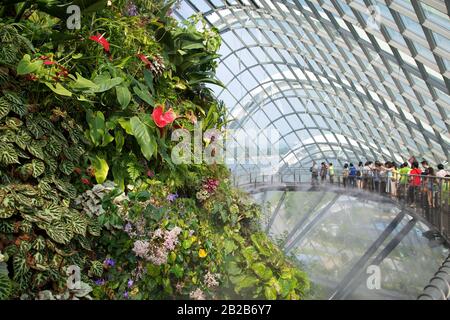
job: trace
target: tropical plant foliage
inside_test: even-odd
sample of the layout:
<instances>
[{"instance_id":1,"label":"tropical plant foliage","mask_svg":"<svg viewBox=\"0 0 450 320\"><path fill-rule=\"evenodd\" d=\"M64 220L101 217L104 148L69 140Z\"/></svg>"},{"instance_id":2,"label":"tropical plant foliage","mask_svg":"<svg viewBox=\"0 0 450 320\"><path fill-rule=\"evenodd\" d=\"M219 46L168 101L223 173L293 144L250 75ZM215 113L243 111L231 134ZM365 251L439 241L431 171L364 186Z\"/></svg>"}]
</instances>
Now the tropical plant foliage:
<instances>
[{"instance_id":1,"label":"tropical plant foliage","mask_svg":"<svg viewBox=\"0 0 450 320\"><path fill-rule=\"evenodd\" d=\"M174 164L170 154L179 142L170 140L174 129L181 128L190 133L201 123L201 129L222 129L225 124L224 104L217 100L207 85L223 85L214 78L221 38L216 30L208 27L199 15L181 23L170 16L172 1L157 0L115 1L91 0L5 0L0 7L0 298L75 299L237 298L297 299L303 297L308 288L306 277L291 264L288 258L259 231L258 222L259 208L250 202L245 195L231 188L226 167L214 164ZM67 29L68 5L78 5L82 11L80 29ZM82 276L82 288L67 288L68 266L79 266Z\"/></svg>"}]
</instances>

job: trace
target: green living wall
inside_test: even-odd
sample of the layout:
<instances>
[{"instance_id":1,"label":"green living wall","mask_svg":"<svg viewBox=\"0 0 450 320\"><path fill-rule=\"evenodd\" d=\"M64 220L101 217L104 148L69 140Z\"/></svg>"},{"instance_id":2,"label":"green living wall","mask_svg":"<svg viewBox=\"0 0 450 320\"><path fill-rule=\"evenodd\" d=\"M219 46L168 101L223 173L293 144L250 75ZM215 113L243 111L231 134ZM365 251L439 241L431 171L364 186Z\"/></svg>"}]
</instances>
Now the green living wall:
<instances>
[{"instance_id":1,"label":"green living wall","mask_svg":"<svg viewBox=\"0 0 450 320\"><path fill-rule=\"evenodd\" d=\"M222 85L214 78L221 39L217 31L208 27L199 15L181 23L171 16L172 2L159 0L113 1L83 0L5 0L0 7L0 299L253 299L302 299L309 288L307 277L260 231L258 225L259 209L247 196L230 185L228 168L217 164L175 164L171 157L172 151L180 143L170 138L176 128L192 134L196 124L204 131L211 129L222 130L225 124L225 108L205 84ZM81 9L80 21L66 11L69 3ZM202 146L206 148L215 142L203 137Z\"/></svg>"}]
</instances>

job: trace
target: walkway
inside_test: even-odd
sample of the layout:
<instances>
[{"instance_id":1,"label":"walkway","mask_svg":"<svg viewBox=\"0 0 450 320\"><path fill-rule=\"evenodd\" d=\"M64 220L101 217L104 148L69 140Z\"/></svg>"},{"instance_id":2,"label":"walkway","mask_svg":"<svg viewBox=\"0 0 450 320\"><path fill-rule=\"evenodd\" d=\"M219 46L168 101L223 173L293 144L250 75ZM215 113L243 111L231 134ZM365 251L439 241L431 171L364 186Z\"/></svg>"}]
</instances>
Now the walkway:
<instances>
[{"instance_id":1,"label":"walkway","mask_svg":"<svg viewBox=\"0 0 450 320\"><path fill-rule=\"evenodd\" d=\"M235 185L253 194L263 194L264 199L267 193L273 191L281 191L281 195L265 226L268 234L280 213L280 209L286 200L286 194L291 191L306 192L314 192L322 195L310 206L310 210L302 213L302 217L295 224L282 241L283 250L288 254L302 242L318 224L323 223L324 218L342 197L349 197L357 198L359 203L370 202L389 204L401 208L393 219L387 223L383 230L346 272L328 295L329 299L345 299L351 297L367 277L366 271L369 266L379 266L390 255L416 226L419 221L429 226L432 231L424 235L438 243L448 242L446 235L440 233L437 227L449 230L443 228L443 221L448 222L448 212L439 212L442 216L439 224L432 210L420 210L421 207L411 208L397 199L393 199L387 194L354 188L343 188L339 177L336 177L336 184L332 185L328 183L311 185L311 180L308 173L299 174L255 175L234 177ZM427 286L428 294L421 298L440 297L447 295L442 280L442 271L433 277L434 283L439 282L444 289L443 293L429 293L436 285ZM383 290L387 294L393 296L398 294L392 291L388 294L389 290ZM333 194L334 196L326 198L325 194Z\"/></svg>"}]
</instances>

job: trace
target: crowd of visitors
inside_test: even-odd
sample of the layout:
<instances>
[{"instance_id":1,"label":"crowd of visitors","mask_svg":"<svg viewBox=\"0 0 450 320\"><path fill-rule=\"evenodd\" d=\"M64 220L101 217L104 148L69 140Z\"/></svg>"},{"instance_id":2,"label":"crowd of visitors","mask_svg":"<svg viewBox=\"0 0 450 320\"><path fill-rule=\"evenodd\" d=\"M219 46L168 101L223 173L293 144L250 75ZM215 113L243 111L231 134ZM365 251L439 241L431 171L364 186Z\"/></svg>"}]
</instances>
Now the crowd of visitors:
<instances>
[{"instance_id":1,"label":"crowd of visitors","mask_svg":"<svg viewBox=\"0 0 450 320\"><path fill-rule=\"evenodd\" d=\"M450 172L445 169L443 164L439 164L436 169L430 166L428 162L424 160L419 163L414 157L409 160L400 165L394 162L367 161L366 163L360 162L356 165L352 163L345 163L337 181L345 187L349 187L369 190L387 194L391 196L405 200L411 207L415 207L419 202L432 209L443 201L448 205L450 196ZM312 181L313 185L323 184L327 182L327 177L329 183L334 184L337 182L335 175L335 169L332 163L322 162L319 167L315 161L311 167Z\"/></svg>"}]
</instances>

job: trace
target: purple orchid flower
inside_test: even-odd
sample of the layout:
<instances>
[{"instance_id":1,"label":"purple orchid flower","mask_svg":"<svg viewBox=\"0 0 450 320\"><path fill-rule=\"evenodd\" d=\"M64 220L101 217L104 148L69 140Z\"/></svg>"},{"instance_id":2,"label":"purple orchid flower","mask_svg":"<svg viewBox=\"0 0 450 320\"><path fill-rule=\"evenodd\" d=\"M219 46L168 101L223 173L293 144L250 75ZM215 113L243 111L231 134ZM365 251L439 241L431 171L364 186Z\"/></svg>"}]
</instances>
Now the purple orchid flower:
<instances>
[{"instance_id":1,"label":"purple orchid flower","mask_svg":"<svg viewBox=\"0 0 450 320\"><path fill-rule=\"evenodd\" d=\"M129 289L130 288L133 286L134 282L132 279L129 279L127 284Z\"/></svg>"},{"instance_id":2,"label":"purple orchid flower","mask_svg":"<svg viewBox=\"0 0 450 320\"><path fill-rule=\"evenodd\" d=\"M167 196L167 200L170 202L171 202L175 201L178 197L178 194L174 193L176 194L170 194Z\"/></svg>"},{"instance_id":3,"label":"purple orchid flower","mask_svg":"<svg viewBox=\"0 0 450 320\"><path fill-rule=\"evenodd\" d=\"M111 258L108 258L104 260L104 264L109 267L114 267L115 265L115 260Z\"/></svg>"}]
</instances>

